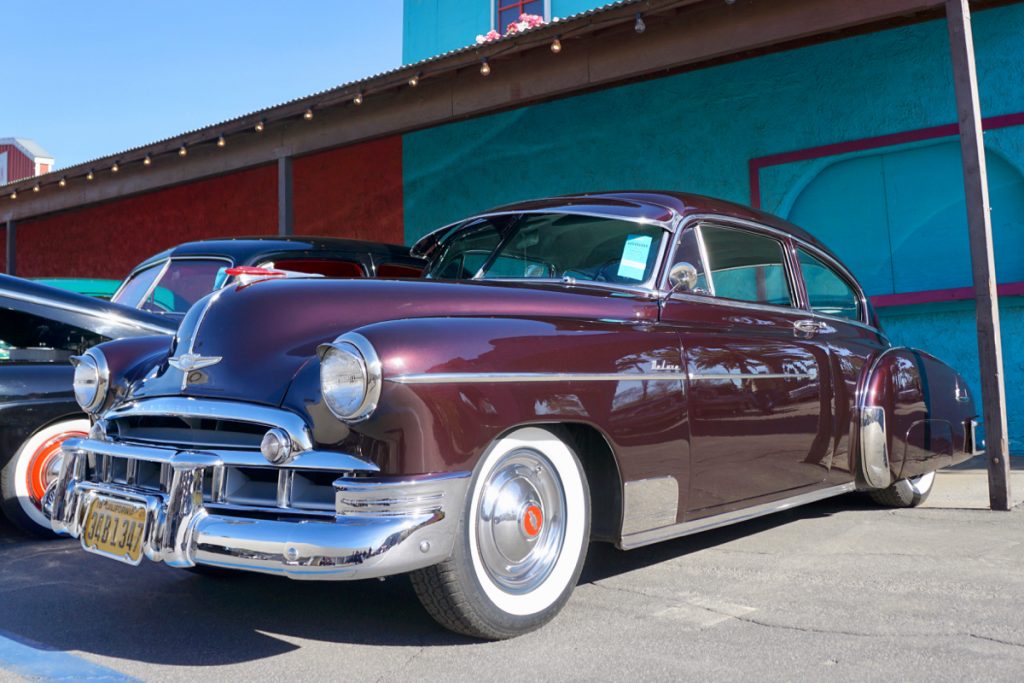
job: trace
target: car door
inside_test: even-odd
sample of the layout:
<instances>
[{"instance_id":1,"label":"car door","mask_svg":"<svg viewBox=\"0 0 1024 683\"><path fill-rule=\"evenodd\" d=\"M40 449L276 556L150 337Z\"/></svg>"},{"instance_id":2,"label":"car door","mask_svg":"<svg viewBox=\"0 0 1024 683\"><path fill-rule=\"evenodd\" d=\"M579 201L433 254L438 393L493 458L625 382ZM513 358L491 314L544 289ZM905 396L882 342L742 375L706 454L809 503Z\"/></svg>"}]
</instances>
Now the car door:
<instances>
[{"instance_id":1,"label":"car door","mask_svg":"<svg viewBox=\"0 0 1024 683\"><path fill-rule=\"evenodd\" d=\"M698 283L689 293L672 293L663 306L662 321L679 329L687 377L687 401L691 467L686 516L691 519L740 507L754 500L820 484L827 478L832 453L831 376L828 353L814 337L807 310L801 309L799 281L787 252L790 242L783 236L753 226L722 221L703 221L682 231L674 262L685 261L698 265Z\"/></svg>"},{"instance_id":2,"label":"car door","mask_svg":"<svg viewBox=\"0 0 1024 683\"><path fill-rule=\"evenodd\" d=\"M871 318L866 298L850 273L830 256L812 245L798 243L793 246L794 254L804 288L806 304L816 329L813 338L829 352L834 393L833 406L833 456L830 477L833 483L844 483L853 480L854 458L852 452L852 435L855 428L857 391L865 366L888 343L881 331L869 322Z\"/></svg>"}]
</instances>

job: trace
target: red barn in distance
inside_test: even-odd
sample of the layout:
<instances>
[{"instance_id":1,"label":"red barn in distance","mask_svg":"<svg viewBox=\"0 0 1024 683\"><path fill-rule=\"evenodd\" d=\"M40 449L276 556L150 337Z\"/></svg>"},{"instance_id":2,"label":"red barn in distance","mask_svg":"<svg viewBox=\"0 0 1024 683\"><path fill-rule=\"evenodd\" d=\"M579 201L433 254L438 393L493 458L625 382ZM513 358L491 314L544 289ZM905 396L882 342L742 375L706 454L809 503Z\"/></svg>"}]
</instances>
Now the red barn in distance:
<instances>
[{"instance_id":1,"label":"red barn in distance","mask_svg":"<svg viewBox=\"0 0 1024 683\"><path fill-rule=\"evenodd\" d=\"M26 138L0 138L0 185L26 178L46 174L53 168L54 159L50 154L34 141Z\"/></svg>"}]
</instances>

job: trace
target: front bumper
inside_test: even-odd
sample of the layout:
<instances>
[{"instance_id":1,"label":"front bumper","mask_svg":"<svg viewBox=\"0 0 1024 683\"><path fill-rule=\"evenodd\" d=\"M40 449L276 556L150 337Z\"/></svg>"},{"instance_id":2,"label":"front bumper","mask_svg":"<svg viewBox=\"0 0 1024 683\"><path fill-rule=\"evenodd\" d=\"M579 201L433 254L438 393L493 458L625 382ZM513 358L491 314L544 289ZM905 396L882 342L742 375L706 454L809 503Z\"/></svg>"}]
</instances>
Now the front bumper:
<instances>
[{"instance_id":1,"label":"front bumper","mask_svg":"<svg viewBox=\"0 0 1024 683\"><path fill-rule=\"evenodd\" d=\"M135 453L141 459L158 457L169 472L167 490L156 491L120 483L87 480L87 459L104 445L90 440L74 440L67 443L61 475L48 494L45 505L55 532L81 539L90 504L102 497L145 504L147 521L142 543L143 557L179 568L203 565L283 575L297 579L351 580L394 575L442 562L451 554L469 479L469 472L395 478L373 477L342 477L333 482L337 507L333 517L314 519L277 518L264 508L256 514L236 509L227 514L207 508L203 499L203 478L224 465L215 453L138 448ZM133 447L122 445L118 453L132 457Z\"/></svg>"}]
</instances>

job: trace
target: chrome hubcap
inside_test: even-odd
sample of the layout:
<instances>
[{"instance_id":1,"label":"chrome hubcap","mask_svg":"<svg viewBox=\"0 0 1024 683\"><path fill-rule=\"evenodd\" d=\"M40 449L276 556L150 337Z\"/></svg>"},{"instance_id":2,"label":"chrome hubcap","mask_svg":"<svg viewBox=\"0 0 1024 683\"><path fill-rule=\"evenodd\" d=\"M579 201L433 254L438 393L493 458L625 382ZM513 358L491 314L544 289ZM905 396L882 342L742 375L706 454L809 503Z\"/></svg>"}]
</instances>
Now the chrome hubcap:
<instances>
[{"instance_id":1,"label":"chrome hubcap","mask_svg":"<svg viewBox=\"0 0 1024 683\"><path fill-rule=\"evenodd\" d=\"M565 536L565 499L560 480L552 464L542 453L531 449L520 449L507 453L494 467L483 486L475 530L483 566L492 580L507 591L517 593L530 592L545 580L557 561Z\"/></svg>"}]
</instances>

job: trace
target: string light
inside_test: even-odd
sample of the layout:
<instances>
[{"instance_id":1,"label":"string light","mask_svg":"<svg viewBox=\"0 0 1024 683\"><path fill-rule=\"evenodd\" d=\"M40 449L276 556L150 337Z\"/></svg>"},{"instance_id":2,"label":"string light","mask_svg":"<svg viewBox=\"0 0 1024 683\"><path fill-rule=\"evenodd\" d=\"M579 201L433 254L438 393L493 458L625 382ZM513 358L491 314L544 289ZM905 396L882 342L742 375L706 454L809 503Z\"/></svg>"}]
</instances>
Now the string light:
<instances>
[{"instance_id":1,"label":"string light","mask_svg":"<svg viewBox=\"0 0 1024 683\"><path fill-rule=\"evenodd\" d=\"M67 183L67 181L66 176L62 176L58 182L59 187L62 187L60 188L66 187Z\"/></svg>"},{"instance_id":2,"label":"string light","mask_svg":"<svg viewBox=\"0 0 1024 683\"><path fill-rule=\"evenodd\" d=\"M188 151L186 145L182 144L179 149L178 152L179 156L183 157L187 155Z\"/></svg>"},{"instance_id":3,"label":"string light","mask_svg":"<svg viewBox=\"0 0 1024 683\"><path fill-rule=\"evenodd\" d=\"M220 135L217 140L216 145L219 147L224 147L226 144L226 140L224 136L225 135Z\"/></svg>"},{"instance_id":4,"label":"string light","mask_svg":"<svg viewBox=\"0 0 1024 683\"><path fill-rule=\"evenodd\" d=\"M259 133L263 132L265 128L265 119L261 119L257 121L254 127L256 132Z\"/></svg>"},{"instance_id":5,"label":"string light","mask_svg":"<svg viewBox=\"0 0 1024 683\"><path fill-rule=\"evenodd\" d=\"M94 173L92 169L90 169L86 176L87 181L92 181L94 178Z\"/></svg>"},{"instance_id":6,"label":"string light","mask_svg":"<svg viewBox=\"0 0 1024 683\"><path fill-rule=\"evenodd\" d=\"M483 58L480 68L480 74L484 76L489 76L491 72L491 68L487 60Z\"/></svg>"},{"instance_id":7,"label":"string light","mask_svg":"<svg viewBox=\"0 0 1024 683\"><path fill-rule=\"evenodd\" d=\"M11 200L16 200L17 198L17 191L13 189L9 196Z\"/></svg>"},{"instance_id":8,"label":"string light","mask_svg":"<svg viewBox=\"0 0 1024 683\"><path fill-rule=\"evenodd\" d=\"M142 163L146 166L150 166L152 163L152 159L151 155L147 153L144 158Z\"/></svg>"},{"instance_id":9,"label":"string light","mask_svg":"<svg viewBox=\"0 0 1024 683\"><path fill-rule=\"evenodd\" d=\"M357 93L353 99L353 103L356 105L360 105L362 104L364 100L363 94L360 90L360 92L357 92Z\"/></svg>"},{"instance_id":10,"label":"string light","mask_svg":"<svg viewBox=\"0 0 1024 683\"><path fill-rule=\"evenodd\" d=\"M556 54L560 53L562 49L562 45L559 37L556 37L551 44L550 48L551 52Z\"/></svg>"},{"instance_id":11,"label":"string light","mask_svg":"<svg viewBox=\"0 0 1024 683\"><path fill-rule=\"evenodd\" d=\"M120 169L119 164L115 161L111 167L111 172L113 173L117 173Z\"/></svg>"},{"instance_id":12,"label":"string light","mask_svg":"<svg viewBox=\"0 0 1024 683\"><path fill-rule=\"evenodd\" d=\"M635 16L635 22L634 29L637 34L643 34L646 29L646 24L641 13L637 12Z\"/></svg>"},{"instance_id":13,"label":"string light","mask_svg":"<svg viewBox=\"0 0 1024 683\"><path fill-rule=\"evenodd\" d=\"M40 191L40 187L39 183L37 183L33 185L32 191L37 193Z\"/></svg>"},{"instance_id":14,"label":"string light","mask_svg":"<svg viewBox=\"0 0 1024 683\"><path fill-rule=\"evenodd\" d=\"M314 114L312 109L311 108L307 108L304 113L303 117L306 121L310 121L314 118Z\"/></svg>"},{"instance_id":15,"label":"string light","mask_svg":"<svg viewBox=\"0 0 1024 683\"><path fill-rule=\"evenodd\" d=\"M416 74L409 78L408 83L409 87L417 87L419 83L420 74Z\"/></svg>"}]
</instances>

